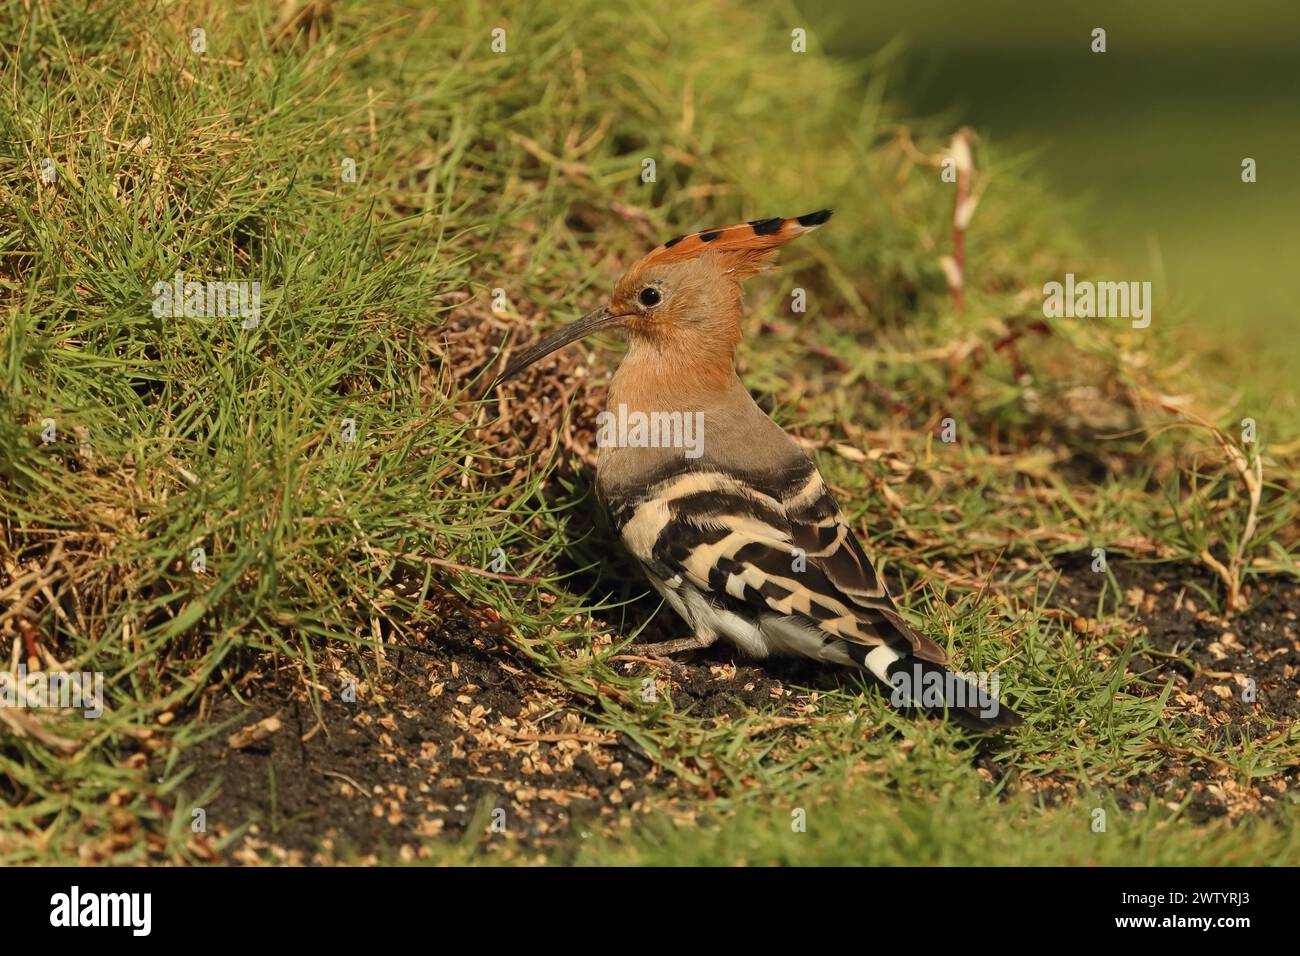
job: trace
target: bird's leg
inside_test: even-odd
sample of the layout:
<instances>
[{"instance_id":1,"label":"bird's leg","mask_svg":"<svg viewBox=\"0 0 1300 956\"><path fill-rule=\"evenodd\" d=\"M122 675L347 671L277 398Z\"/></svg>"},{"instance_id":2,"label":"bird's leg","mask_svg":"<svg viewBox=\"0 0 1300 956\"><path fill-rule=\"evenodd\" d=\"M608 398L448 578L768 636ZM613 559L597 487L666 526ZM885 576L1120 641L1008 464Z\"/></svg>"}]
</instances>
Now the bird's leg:
<instances>
[{"instance_id":1,"label":"bird's leg","mask_svg":"<svg viewBox=\"0 0 1300 956\"><path fill-rule=\"evenodd\" d=\"M718 635L714 633L704 633L685 638L647 645L632 645L632 649L643 655L653 657L667 657L673 654L708 648L718 640Z\"/></svg>"}]
</instances>

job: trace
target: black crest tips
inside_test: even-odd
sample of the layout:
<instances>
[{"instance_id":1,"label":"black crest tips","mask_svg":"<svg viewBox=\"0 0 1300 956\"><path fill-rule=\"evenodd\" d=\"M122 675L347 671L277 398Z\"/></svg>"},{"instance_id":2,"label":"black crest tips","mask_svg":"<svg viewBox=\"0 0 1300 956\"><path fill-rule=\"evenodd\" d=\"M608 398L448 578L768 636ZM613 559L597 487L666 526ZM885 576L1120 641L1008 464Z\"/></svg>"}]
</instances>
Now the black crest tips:
<instances>
[{"instance_id":1,"label":"black crest tips","mask_svg":"<svg viewBox=\"0 0 1300 956\"><path fill-rule=\"evenodd\" d=\"M697 257L708 251L725 256L730 255L744 261L741 265L733 265L732 274L743 267L750 270L745 275L753 274L752 266L759 261L768 262L779 246L828 221L832 217L829 208L794 218L774 218L758 219L718 228L712 228L675 237L653 250L638 264L643 268L652 263L678 262Z\"/></svg>"},{"instance_id":2,"label":"black crest tips","mask_svg":"<svg viewBox=\"0 0 1300 956\"><path fill-rule=\"evenodd\" d=\"M797 217L797 221L801 226L808 227L814 227L826 223L831 217L833 212L829 209L822 209L822 210Z\"/></svg>"}]
</instances>

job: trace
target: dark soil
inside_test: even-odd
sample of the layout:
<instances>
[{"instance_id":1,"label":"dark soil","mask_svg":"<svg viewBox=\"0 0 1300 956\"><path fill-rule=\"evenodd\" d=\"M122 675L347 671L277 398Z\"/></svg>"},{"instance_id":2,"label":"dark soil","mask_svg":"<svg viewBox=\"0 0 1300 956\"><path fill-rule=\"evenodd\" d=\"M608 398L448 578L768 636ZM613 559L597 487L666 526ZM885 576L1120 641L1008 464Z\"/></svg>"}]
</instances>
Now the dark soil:
<instances>
[{"instance_id":1,"label":"dark soil","mask_svg":"<svg viewBox=\"0 0 1300 956\"><path fill-rule=\"evenodd\" d=\"M583 820L637 806L647 789L662 785L662 775L628 741L591 726L568 702L523 667L497 637L466 618L454 618L426 654L387 646L378 679L373 654L365 652L342 662L332 678L324 677L318 714L296 676L254 681L248 706L225 694L212 709L210 724L230 724L184 753L195 774L187 789L192 793L219 781L217 795L204 803L209 836L217 840L247 825L251 828L226 851L237 862L275 861L328 862L355 858L414 859L426 837L465 838L485 846L547 847L582 829ZM230 733L276 714L283 725L265 741L237 750L227 744ZM344 702L340 692L348 678L357 680L356 701Z\"/></svg>"},{"instance_id":2,"label":"dark soil","mask_svg":"<svg viewBox=\"0 0 1300 956\"><path fill-rule=\"evenodd\" d=\"M1257 741L1290 731L1300 711L1300 584L1287 579L1260 579L1244 587L1248 607L1226 618L1214 608L1222 587L1206 570L1197 566L1127 562L1111 563L1109 575L1094 574L1086 562L1065 565L1051 603L1069 612L1080 640L1109 642L1113 654L1124 640L1136 639L1141 649L1129 659L1128 671L1153 686L1174 685L1166 714L1199 730L1209 754L1246 736ZM1186 813L1194 822L1225 816L1277 814L1300 793L1300 766L1294 764L1272 779L1242 782L1234 771L1192 753L1172 751L1161 773L1136 776L1117 786L1099 788L1135 809L1152 797L1178 803L1190 796ZM1095 621L1103 615L1116 615L1133 623L1127 634L1100 634ZM1049 803L1065 797L1064 793L1044 795Z\"/></svg>"},{"instance_id":3,"label":"dark soil","mask_svg":"<svg viewBox=\"0 0 1300 956\"><path fill-rule=\"evenodd\" d=\"M223 695L206 719L230 724L185 753L195 772L190 793L219 780L216 796L205 803L209 834L218 838L250 826L225 852L240 862L417 859L427 838L458 840L548 855L584 831L583 820L637 808L645 796L672 784L628 739L597 728L580 713L581 704L544 683L503 639L466 616L457 616L421 651L387 646L378 679L371 650L338 662L332 677L322 679L318 714L295 674L252 681L247 706ZM1050 604L1064 611L1079 640L1096 643L1103 657L1136 636L1143 649L1128 662L1131 674L1153 684L1176 683L1169 712L1212 735L1250 732L1257 740L1293 722L1300 713L1300 641L1297 637L1300 585L1288 581L1255 582L1247 593L1252 606L1225 622L1201 593L1216 594L1216 583L1196 568L1115 562L1108 576L1066 563ZM798 702L806 691L844 686L845 675L800 661L747 662L722 643L654 672L678 708L722 720ZM1125 803L1193 796L1188 813L1197 818L1274 809L1298 786L1295 771L1236 793L1213 767L1172 755L1166 772L1127 779L1109 790ZM651 597L631 604L624 627L650 620L641 640L654 641L683 636L679 623ZM228 735L277 713L283 726L263 742L238 751L228 746ZM1047 804L1068 798L1076 788L1041 780L1035 788ZM1097 631L1098 607L1111 623L1116 613L1132 625L1121 635ZM990 763L981 747L971 759L996 778L1015 770ZM358 681L356 703L341 701L339 691L348 677ZM627 673L650 673L648 662L632 659L622 664ZM1243 699L1246 678L1254 679L1255 700ZM505 833L492 830L495 810Z\"/></svg>"},{"instance_id":4,"label":"dark soil","mask_svg":"<svg viewBox=\"0 0 1300 956\"><path fill-rule=\"evenodd\" d=\"M1250 606L1226 619L1213 609L1211 598L1222 590L1203 568L1122 562L1109 568L1118 584L1118 591L1105 575L1091 573L1087 566L1067 572L1054 594L1054 603L1086 619L1094 617L1102 600L1107 614L1117 613L1133 619L1155 654L1135 654L1129 669L1161 684L1173 679L1185 695L1191 719L1204 729L1248 722L1291 722L1300 716L1300 583L1283 579L1260 580L1246 586L1245 596Z\"/></svg>"}]
</instances>

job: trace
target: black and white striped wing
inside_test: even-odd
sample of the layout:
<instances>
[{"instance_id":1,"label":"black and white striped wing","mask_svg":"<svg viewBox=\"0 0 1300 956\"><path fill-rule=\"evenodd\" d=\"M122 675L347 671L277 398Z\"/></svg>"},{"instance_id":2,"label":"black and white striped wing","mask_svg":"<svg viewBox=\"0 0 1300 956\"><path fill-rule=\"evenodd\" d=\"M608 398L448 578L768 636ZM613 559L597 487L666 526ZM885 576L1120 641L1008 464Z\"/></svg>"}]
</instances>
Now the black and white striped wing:
<instances>
[{"instance_id":1,"label":"black and white striped wing","mask_svg":"<svg viewBox=\"0 0 1300 956\"><path fill-rule=\"evenodd\" d=\"M753 618L774 614L802 620L828 636L864 646L888 646L902 655L945 664L944 650L905 623L811 461L805 459L776 472L740 475L707 466L663 476L633 496L607 495L611 515L626 545L655 575L668 582L679 577L721 606Z\"/></svg>"}]
</instances>

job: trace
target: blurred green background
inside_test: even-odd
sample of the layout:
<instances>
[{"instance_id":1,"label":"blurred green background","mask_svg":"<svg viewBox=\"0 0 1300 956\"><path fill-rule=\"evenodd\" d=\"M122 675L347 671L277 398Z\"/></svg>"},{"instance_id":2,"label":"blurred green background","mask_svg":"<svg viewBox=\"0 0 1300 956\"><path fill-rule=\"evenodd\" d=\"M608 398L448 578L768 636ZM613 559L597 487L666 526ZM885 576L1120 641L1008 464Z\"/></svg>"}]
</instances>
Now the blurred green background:
<instances>
[{"instance_id":1,"label":"blurred green background","mask_svg":"<svg viewBox=\"0 0 1300 956\"><path fill-rule=\"evenodd\" d=\"M1193 323L1194 341L1217 344L1234 362L1278 385L1292 385L1300 373L1300 313L1294 296L1300 256L1296 219L1300 211L1300 4L1297 0L1092 2L956 2L952 0L806 0L802 7L818 42L828 54L857 59L869 54L888 70L888 97L907 115L939 118L954 128L969 123L998 155L1032 151L1035 167L1062 196L1079 200L1066 227L1085 237L1102 257L1093 271L1099 278L1153 281L1157 321ZM1242 184L1240 165L1246 156L1257 161L1257 183ZM1091 52L1093 28L1106 29L1106 53Z\"/></svg>"}]
</instances>

